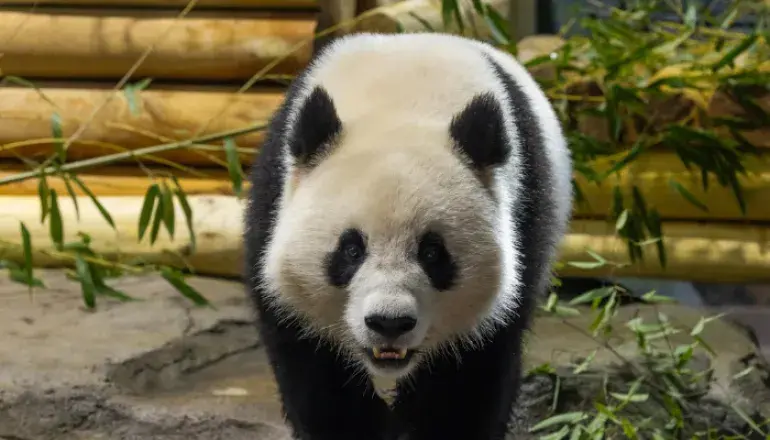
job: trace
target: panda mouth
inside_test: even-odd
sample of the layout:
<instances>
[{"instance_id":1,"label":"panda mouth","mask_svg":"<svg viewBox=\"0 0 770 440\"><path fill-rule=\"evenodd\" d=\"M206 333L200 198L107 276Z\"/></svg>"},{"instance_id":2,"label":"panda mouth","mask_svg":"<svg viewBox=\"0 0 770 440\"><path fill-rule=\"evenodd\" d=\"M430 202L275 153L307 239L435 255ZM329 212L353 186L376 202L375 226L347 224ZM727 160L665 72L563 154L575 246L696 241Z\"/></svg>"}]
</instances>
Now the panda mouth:
<instances>
[{"instance_id":1,"label":"panda mouth","mask_svg":"<svg viewBox=\"0 0 770 440\"><path fill-rule=\"evenodd\" d=\"M411 359L414 354L414 350L410 350L405 348L383 347L372 347L364 350L371 362L378 367L391 368L400 368L408 365Z\"/></svg>"}]
</instances>

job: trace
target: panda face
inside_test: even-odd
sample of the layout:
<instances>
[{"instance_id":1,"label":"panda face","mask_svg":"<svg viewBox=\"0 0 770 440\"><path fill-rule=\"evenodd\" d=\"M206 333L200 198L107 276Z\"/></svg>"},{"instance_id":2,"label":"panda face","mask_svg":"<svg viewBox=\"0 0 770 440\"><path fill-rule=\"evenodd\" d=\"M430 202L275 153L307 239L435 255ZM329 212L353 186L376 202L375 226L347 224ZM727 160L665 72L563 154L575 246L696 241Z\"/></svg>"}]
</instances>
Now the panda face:
<instances>
[{"instance_id":1,"label":"panda face","mask_svg":"<svg viewBox=\"0 0 770 440\"><path fill-rule=\"evenodd\" d=\"M372 374L401 377L436 351L477 331L482 322L492 313L501 283L501 246L496 230L499 207L474 173L452 152L446 132L438 131L432 136L410 136L397 145L380 145L370 137L358 139L353 131L346 134L337 149L310 172L288 180L286 195L266 257L265 274L279 308L291 315L303 318L311 330L337 340L351 360L362 363ZM350 148L346 145L368 145L372 148Z\"/></svg>"}]
</instances>

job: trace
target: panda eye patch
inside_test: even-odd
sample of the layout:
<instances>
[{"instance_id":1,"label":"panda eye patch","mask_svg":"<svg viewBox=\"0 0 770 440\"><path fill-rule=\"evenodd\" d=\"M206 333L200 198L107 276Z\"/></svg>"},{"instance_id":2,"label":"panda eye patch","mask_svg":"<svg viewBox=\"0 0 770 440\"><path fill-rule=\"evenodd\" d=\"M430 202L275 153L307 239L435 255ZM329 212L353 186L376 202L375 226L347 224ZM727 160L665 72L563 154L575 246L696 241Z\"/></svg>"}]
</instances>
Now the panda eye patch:
<instances>
[{"instance_id":1,"label":"panda eye patch","mask_svg":"<svg viewBox=\"0 0 770 440\"><path fill-rule=\"evenodd\" d=\"M348 285L359 268L363 263L366 257L366 244L363 234L358 230L354 228L346 229L339 237L336 248L326 256L325 265L328 279L331 285L338 287L344 287Z\"/></svg>"},{"instance_id":2,"label":"panda eye patch","mask_svg":"<svg viewBox=\"0 0 770 440\"><path fill-rule=\"evenodd\" d=\"M429 278L434 288L438 290L447 290L451 288L455 280L457 273L457 267L454 260L445 246L443 238L438 234L434 232L427 232L419 239L417 257L420 265Z\"/></svg>"}]
</instances>

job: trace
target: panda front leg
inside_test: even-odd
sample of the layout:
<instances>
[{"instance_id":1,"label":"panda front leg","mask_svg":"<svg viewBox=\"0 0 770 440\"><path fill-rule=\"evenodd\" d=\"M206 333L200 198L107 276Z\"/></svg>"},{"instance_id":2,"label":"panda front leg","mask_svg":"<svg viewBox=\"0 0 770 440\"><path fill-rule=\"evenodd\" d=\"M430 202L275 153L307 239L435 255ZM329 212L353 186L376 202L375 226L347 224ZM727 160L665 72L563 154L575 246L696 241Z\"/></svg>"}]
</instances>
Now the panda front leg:
<instances>
[{"instance_id":1,"label":"panda front leg","mask_svg":"<svg viewBox=\"0 0 770 440\"><path fill-rule=\"evenodd\" d=\"M369 379L345 364L329 342L318 339L299 337L301 329L290 323L281 323L269 314L264 314L261 323L261 333L281 396L285 418L293 432L293 438L300 440L387 440L388 409L384 401L376 394Z\"/></svg>"},{"instance_id":2,"label":"panda front leg","mask_svg":"<svg viewBox=\"0 0 770 440\"><path fill-rule=\"evenodd\" d=\"M502 440L505 436L518 390L521 370L521 338L523 330L520 325L515 325L502 329L481 349L460 352L461 362L454 356L447 356L418 369L410 380L399 387L398 394L394 407L397 415L406 426L409 440Z\"/></svg>"}]
</instances>

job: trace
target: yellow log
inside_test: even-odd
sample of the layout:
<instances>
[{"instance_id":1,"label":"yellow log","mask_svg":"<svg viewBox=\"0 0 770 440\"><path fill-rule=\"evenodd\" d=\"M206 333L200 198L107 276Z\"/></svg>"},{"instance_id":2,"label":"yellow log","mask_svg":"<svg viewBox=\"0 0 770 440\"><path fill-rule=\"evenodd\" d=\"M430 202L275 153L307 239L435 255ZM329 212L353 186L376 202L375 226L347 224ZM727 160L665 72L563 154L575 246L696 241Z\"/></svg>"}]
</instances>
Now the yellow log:
<instances>
[{"instance_id":1,"label":"yellow log","mask_svg":"<svg viewBox=\"0 0 770 440\"><path fill-rule=\"evenodd\" d=\"M92 238L92 247L95 251L120 260L140 258L149 262L184 267L188 265L201 274L228 276L241 276L243 252L241 238L243 201L231 196L194 196L188 198L193 210L197 244L196 253L191 251L182 210L176 206L176 233L173 241L162 228L155 246L150 247L146 237L142 243L137 242L138 218L142 204L142 197L101 197L100 201L112 215L117 226L117 232L111 229L88 199L79 198L80 220L76 219L71 197L61 197L60 204L67 241L75 238L78 231L87 232ZM585 270L567 266L559 272L563 275L604 275L676 278L707 282L757 282L770 280L770 227L685 223L668 223L664 225L668 263L666 270L659 267L654 246L647 246L647 262L624 268L607 267L599 270ZM53 267L71 264L71 259L53 255L47 225L40 225L40 205L37 197L0 196L0 205L4 207L4 215L0 217L1 257L21 262L19 221L23 221L30 232L33 241L35 266ZM585 251L590 248L612 262L628 262L625 242L616 236L612 225L599 221L575 220L561 248L561 261L591 261Z\"/></svg>"},{"instance_id":2,"label":"yellow log","mask_svg":"<svg viewBox=\"0 0 770 440\"><path fill-rule=\"evenodd\" d=\"M178 20L173 16L134 11L125 13L96 11L85 12L74 10L70 13L37 13L0 11L0 51L3 55L1 67L4 75L56 78L121 78L149 47L154 48L132 77L189 79L246 80L274 60L288 56L268 73L293 74L306 65L310 58L312 47L311 42L315 29L315 13L243 15L233 18L193 15ZM292 51L299 43L308 42L298 50Z\"/></svg>"},{"instance_id":3,"label":"yellow log","mask_svg":"<svg viewBox=\"0 0 770 440\"><path fill-rule=\"evenodd\" d=\"M203 89L173 90L149 89L135 94L136 114L131 111L129 95L119 91L112 100L98 112L80 138L81 142L73 144L68 151L69 159L79 159L115 153L115 149L97 142L113 144L129 150L164 143L168 140L189 140L199 129L207 127L201 134L210 134L247 127L268 120L283 98L281 91L257 91L237 95L229 91ZM61 118L62 133L66 137L72 135L113 92L107 89L45 88L40 93L29 88L0 87L0 157L50 155L55 149L50 141L52 116L56 110ZM188 164L213 164L211 156L223 161L224 153L205 152L209 157L194 151L176 150L158 156ZM236 138L239 147L257 148L262 140L262 131ZM251 161L250 155L241 160Z\"/></svg>"},{"instance_id":4,"label":"yellow log","mask_svg":"<svg viewBox=\"0 0 770 440\"><path fill-rule=\"evenodd\" d=\"M663 222L667 267L661 269L655 243L644 246L645 260L623 268L608 265L601 268L588 270L565 265L560 271L560 275L585 276L629 276L692 280L699 282L728 282L741 283L766 282L770 280L770 227L729 224L714 224L687 222ZM594 251L607 260L630 265L626 242L615 234L614 224L599 221L577 220L572 223L570 232L562 244L560 257L562 262L577 261L595 261L585 250Z\"/></svg>"},{"instance_id":5,"label":"yellow log","mask_svg":"<svg viewBox=\"0 0 770 440\"><path fill-rule=\"evenodd\" d=\"M143 201L143 197L100 197L99 200L115 221L116 230L112 229L89 199L85 197L78 197L80 221L76 217L72 198L64 196L59 198L66 242L78 240L77 233L81 231L92 236L92 249L110 259L121 262L138 259L149 264L165 264L181 268L192 267L202 274L229 276L239 275L241 269L242 249L240 232L242 228L241 216L242 204L237 198L225 196L205 196L189 197L189 203L194 214L194 229L196 233L196 252L191 252L190 242L183 211L175 199L175 238L171 238L162 226L156 243L150 247L149 237L145 236L143 242L138 242L138 221ZM20 221L24 223L30 233L34 251L33 264L40 267L59 267L72 265L72 259L63 254L56 254L50 239L48 223L40 224L41 210L38 197L22 197L0 196L0 202L4 208L0 221L0 258L21 262L24 258L20 246Z\"/></svg>"},{"instance_id":6,"label":"yellow log","mask_svg":"<svg viewBox=\"0 0 770 440\"><path fill-rule=\"evenodd\" d=\"M664 219L717 221L721 220L770 221L770 161L765 157L747 159L745 165L749 175L738 179L743 189L743 194L747 207L746 216L741 213L737 200L731 188L721 186L713 175L709 177L708 191L703 189L699 168L688 171L675 153L668 151L652 151L639 156L616 175L609 177L599 185L588 182L580 173L575 173L575 179L587 202L576 205L575 217L608 217L612 206L612 187L619 184L626 198L626 206L630 206L632 198L631 187L636 184L650 206L656 208ZM677 182L709 209L707 213L689 201L672 186L672 181ZM598 164L596 169L600 172L609 168L610 163Z\"/></svg>"},{"instance_id":7,"label":"yellow log","mask_svg":"<svg viewBox=\"0 0 770 440\"><path fill-rule=\"evenodd\" d=\"M97 7L136 6L171 8L184 8L191 0L40 0L7 0L2 2L5 6L32 6L37 4L39 8L44 5L62 5L66 6L81 5ZM277 9L318 8L318 0L199 0L195 8L215 8L226 7L249 8L273 8Z\"/></svg>"}]
</instances>

